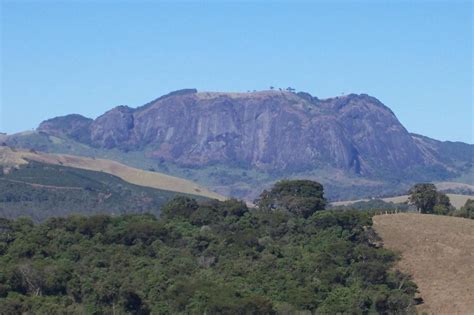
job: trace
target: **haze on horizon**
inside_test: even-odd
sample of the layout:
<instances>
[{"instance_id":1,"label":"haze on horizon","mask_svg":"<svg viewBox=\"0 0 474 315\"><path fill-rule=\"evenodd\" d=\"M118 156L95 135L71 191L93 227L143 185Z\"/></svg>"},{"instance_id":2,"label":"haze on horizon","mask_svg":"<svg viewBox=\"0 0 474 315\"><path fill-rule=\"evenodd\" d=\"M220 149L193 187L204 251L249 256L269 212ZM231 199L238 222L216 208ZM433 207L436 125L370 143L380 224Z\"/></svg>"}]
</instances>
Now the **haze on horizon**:
<instances>
[{"instance_id":1,"label":"haze on horizon","mask_svg":"<svg viewBox=\"0 0 474 315\"><path fill-rule=\"evenodd\" d=\"M437 139L473 143L473 104L472 3L468 1L424 2L351 2L347 1L292 4L288 2L190 3L113 2L109 1L83 2L56 2L50 1L24 2L2 0L1 5L1 56L0 131L12 133L35 128L42 120L71 113L77 113L94 118L120 103L136 107L171 91L184 88L196 88L200 91L232 91L265 90L272 86L284 88L289 86L322 98L352 93L365 93L374 96L390 107L408 130Z\"/></svg>"}]
</instances>

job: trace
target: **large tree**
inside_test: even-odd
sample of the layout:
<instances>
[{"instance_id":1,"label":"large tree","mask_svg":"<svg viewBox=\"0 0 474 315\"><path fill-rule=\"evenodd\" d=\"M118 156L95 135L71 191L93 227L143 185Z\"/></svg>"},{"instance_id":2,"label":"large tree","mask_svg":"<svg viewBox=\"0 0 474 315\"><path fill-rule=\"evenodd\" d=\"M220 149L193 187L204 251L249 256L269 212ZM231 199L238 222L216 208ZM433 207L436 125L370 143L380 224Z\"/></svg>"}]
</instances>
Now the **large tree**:
<instances>
[{"instance_id":1,"label":"large tree","mask_svg":"<svg viewBox=\"0 0 474 315\"><path fill-rule=\"evenodd\" d=\"M255 202L260 209L273 210L277 209L286 210L296 215L306 218L310 216L315 212L320 210L324 210L326 205L326 200L324 197L324 188L320 183L308 180L282 180L275 184L270 191L264 191Z\"/></svg>"},{"instance_id":2,"label":"large tree","mask_svg":"<svg viewBox=\"0 0 474 315\"><path fill-rule=\"evenodd\" d=\"M428 213L447 214L451 207L450 201L448 196L442 192L438 192L435 185L430 183L421 183L413 186L409 191L409 202L416 206L417 210L422 213Z\"/></svg>"}]
</instances>

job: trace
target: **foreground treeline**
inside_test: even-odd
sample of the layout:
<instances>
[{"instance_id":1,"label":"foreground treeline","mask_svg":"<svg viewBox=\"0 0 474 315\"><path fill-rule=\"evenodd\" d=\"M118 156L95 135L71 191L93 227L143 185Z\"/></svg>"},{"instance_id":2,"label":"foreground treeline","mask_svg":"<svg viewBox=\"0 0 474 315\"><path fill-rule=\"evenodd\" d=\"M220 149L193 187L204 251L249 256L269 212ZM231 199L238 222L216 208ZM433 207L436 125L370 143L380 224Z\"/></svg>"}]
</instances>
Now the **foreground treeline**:
<instances>
[{"instance_id":1,"label":"foreground treeline","mask_svg":"<svg viewBox=\"0 0 474 315\"><path fill-rule=\"evenodd\" d=\"M152 215L125 215L114 217L99 215L88 217L51 218L39 225L24 217L14 221L0 219L0 314L125 314L175 314L179 313L214 314L290 314L300 311L324 314L377 312L402 314L413 312L413 299L416 287L407 276L391 269L397 257L391 252L373 245L376 237L370 227L373 221L365 211L323 211L325 204L321 187L306 182L301 188L288 182L271 191L262 193L259 210L250 209L240 201L197 201L184 197L177 197L163 207L160 219Z\"/></svg>"}]
</instances>

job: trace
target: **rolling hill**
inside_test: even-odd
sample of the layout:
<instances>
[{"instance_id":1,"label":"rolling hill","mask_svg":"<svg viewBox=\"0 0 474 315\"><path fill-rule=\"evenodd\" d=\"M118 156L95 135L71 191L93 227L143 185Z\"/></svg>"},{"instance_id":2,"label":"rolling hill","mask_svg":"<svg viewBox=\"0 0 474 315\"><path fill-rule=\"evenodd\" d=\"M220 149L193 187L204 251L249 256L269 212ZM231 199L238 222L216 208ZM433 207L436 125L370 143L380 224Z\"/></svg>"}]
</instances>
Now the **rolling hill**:
<instances>
[{"instance_id":1,"label":"rolling hill","mask_svg":"<svg viewBox=\"0 0 474 315\"><path fill-rule=\"evenodd\" d=\"M42 221L50 217L67 216L75 214L89 215L102 214L116 215L138 213L148 213L159 214L161 206L175 196L177 193L169 191L155 189L131 184L115 176L102 172L91 171L59 165L47 164L30 160L30 163L11 169L6 173L0 174L0 217L13 219L23 216L29 217L36 221Z\"/></svg>"},{"instance_id":2,"label":"rolling hill","mask_svg":"<svg viewBox=\"0 0 474 315\"><path fill-rule=\"evenodd\" d=\"M153 172L149 172L129 167L113 161L102 160L64 155L57 155L15 150L5 146L0 148L0 217L15 218L22 216L28 216L37 221L42 221L50 217L77 214L84 214L89 215L101 213L114 215L136 213L148 213L159 214L162 205L178 194L200 199L210 198L223 200L225 198L189 181Z\"/></svg>"},{"instance_id":3,"label":"rolling hill","mask_svg":"<svg viewBox=\"0 0 474 315\"><path fill-rule=\"evenodd\" d=\"M7 167L26 164L31 160L48 164L60 165L87 170L107 173L118 177L130 183L137 185L175 192L195 195L203 197L224 200L225 197L211 191L188 180L183 179L151 171L146 171L130 167L115 161L68 155L60 154L50 154L32 151L15 150L5 146L0 148L0 165Z\"/></svg>"},{"instance_id":4,"label":"rolling hill","mask_svg":"<svg viewBox=\"0 0 474 315\"><path fill-rule=\"evenodd\" d=\"M457 209L461 208L465 204L468 199L474 199L474 195L452 194L448 193L447 195L450 199L451 204ZM383 198L379 198L382 200L389 203L404 203L408 201L408 195L400 195L402 196L389 197ZM360 200L339 201L331 203L331 205L336 206L345 206L353 204L359 202L364 201L368 201L371 199L358 199Z\"/></svg>"}]
</instances>

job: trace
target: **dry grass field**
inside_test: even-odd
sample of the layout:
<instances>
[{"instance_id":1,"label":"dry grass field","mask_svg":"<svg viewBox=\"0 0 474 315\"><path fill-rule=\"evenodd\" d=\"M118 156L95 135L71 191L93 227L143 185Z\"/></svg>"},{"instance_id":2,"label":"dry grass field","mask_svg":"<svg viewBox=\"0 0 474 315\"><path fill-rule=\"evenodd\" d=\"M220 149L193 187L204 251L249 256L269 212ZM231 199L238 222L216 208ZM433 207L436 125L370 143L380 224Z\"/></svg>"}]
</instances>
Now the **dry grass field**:
<instances>
[{"instance_id":1,"label":"dry grass field","mask_svg":"<svg viewBox=\"0 0 474 315\"><path fill-rule=\"evenodd\" d=\"M447 194L447 195L450 199L451 203L454 207L458 209L462 207L468 199L474 199L474 196L470 195L454 194ZM400 196L384 198L380 198L386 202L401 203L406 202L408 199L408 195L404 195ZM352 204L361 201L367 201L370 199L361 199L359 200L339 201L331 203L334 206L343 206Z\"/></svg>"},{"instance_id":2,"label":"dry grass field","mask_svg":"<svg viewBox=\"0 0 474 315\"><path fill-rule=\"evenodd\" d=\"M191 181L180 178L167 175L157 172L146 171L130 167L115 161L68 155L43 153L17 150L13 150L8 147L0 147L0 165L9 166L13 166L28 163L27 160L32 160L52 164L56 164L83 169L108 173L119 177L124 180L133 184L171 191L202 196L221 200L225 200L225 197L209 190Z\"/></svg>"},{"instance_id":3,"label":"dry grass field","mask_svg":"<svg viewBox=\"0 0 474 315\"><path fill-rule=\"evenodd\" d=\"M436 187L440 190L455 189L460 189L473 190L474 192L474 185L466 184L467 183L449 182L439 182L435 183Z\"/></svg>"},{"instance_id":4,"label":"dry grass field","mask_svg":"<svg viewBox=\"0 0 474 315\"><path fill-rule=\"evenodd\" d=\"M398 267L403 271L412 275L419 288L424 303L418 306L418 312L432 314L474 314L474 220L444 216L401 213L403 214L381 215L374 217L374 227L377 233L382 237L385 247L400 252L402 257Z\"/></svg>"}]
</instances>

